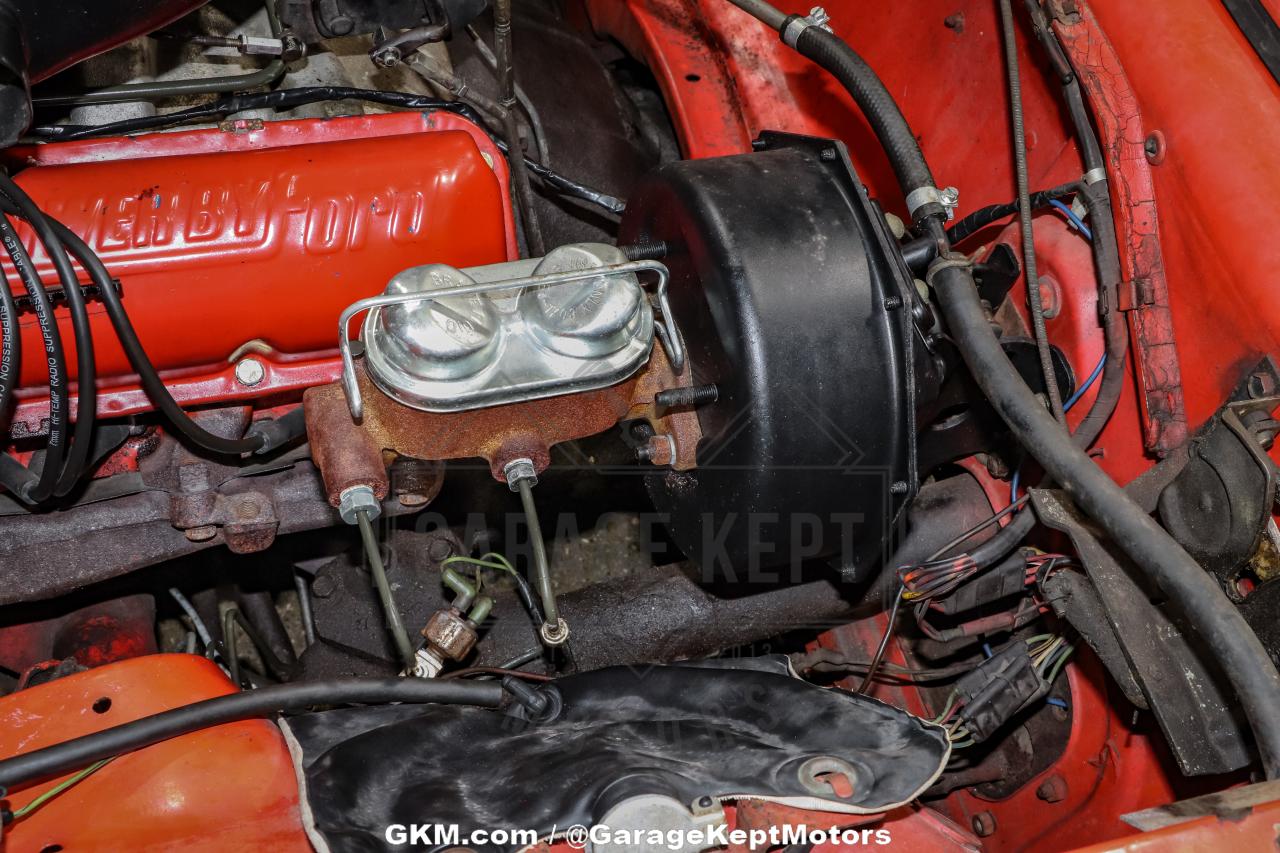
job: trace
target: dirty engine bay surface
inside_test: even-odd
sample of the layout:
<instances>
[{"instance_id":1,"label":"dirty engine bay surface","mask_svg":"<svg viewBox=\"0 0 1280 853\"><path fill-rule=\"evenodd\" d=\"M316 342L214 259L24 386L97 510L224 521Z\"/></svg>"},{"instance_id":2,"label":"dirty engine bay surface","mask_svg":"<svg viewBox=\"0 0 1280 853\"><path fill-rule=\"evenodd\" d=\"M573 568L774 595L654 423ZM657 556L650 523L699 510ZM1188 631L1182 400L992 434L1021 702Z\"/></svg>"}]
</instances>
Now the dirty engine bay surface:
<instances>
[{"instance_id":1,"label":"dirty engine bay surface","mask_svg":"<svg viewBox=\"0 0 1280 853\"><path fill-rule=\"evenodd\" d=\"M1280 318L1267 285L1276 249L1266 218L1238 203L1280 188L1265 140L1280 132L1274 21L1261 3L970 0L774 7L759 0L56 0L0 0L0 333L0 841L0 849L572 850L1066 850L1271 844L1280 803L1280 652L1274 440L1280 429Z\"/></svg>"}]
</instances>

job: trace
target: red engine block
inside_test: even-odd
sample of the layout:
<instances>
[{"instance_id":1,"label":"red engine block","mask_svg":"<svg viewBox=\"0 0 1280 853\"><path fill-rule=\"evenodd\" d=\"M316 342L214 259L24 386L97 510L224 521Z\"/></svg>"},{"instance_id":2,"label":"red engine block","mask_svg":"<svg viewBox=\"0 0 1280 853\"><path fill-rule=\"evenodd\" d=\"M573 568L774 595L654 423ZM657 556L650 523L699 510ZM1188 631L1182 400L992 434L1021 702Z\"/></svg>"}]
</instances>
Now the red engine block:
<instances>
[{"instance_id":1,"label":"red engine block","mask_svg":"<svg viewBox=\"0 0 1280 853\"><path fill-rule=\"evenodd\" d=\"M177 400L184 405L259 398L336 380L341 369L336 357L337 317L350 302L381 292L390 276L407 267L436 261L461 266L500 262L516 255L505 159L487 135L472 123L451 114L414 112L320 120L231 123L220 128L46 145L22 151L28 167L17 178L40 206L87 240L119 282L125 306L143 344ZM99 416L120 416L150 409L104 311L90 301L93 340L100 379ZM27 312L21 320L24 355L14 434L39 432L48 410L47 375L35 315ZM57 274L25 225L22 233L48 288L57 287ZM74 340L65 307L57 310L71 377L75 376ZM235 363L246 357L258 361L242 374L254 382L236 379ZM3 268L16 293L21 290L7 257Z\"/></svg>"}]
</instances>

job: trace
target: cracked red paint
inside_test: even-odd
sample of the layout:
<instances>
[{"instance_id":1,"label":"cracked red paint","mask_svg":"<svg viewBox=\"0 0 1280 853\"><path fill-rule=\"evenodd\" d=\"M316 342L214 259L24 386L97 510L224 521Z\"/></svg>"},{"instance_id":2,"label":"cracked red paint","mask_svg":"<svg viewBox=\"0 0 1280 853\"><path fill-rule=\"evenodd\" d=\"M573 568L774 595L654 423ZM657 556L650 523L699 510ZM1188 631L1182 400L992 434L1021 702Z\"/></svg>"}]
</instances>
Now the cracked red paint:
<instances>
[{"instance_id":1,"label":"cracked red paint","mask_svg":"<svg viewBox=\"0 0 1280 853\"><path fill-rule=\"evenodd\" d=\"M1101 133L1116 212L1116 223L1124 282L1118 308L1127 313L1131 331L1132 351L1144 392L1140 397L1145 449L1163 455L1186 442L1189 433L1168 288L1160 243L1154 185L1145 150L1146 131L1135 95L1112 46L1086 5L1077 3L1077 13L1054 23L1090 100Z\"/></svg>"}]
</instances>

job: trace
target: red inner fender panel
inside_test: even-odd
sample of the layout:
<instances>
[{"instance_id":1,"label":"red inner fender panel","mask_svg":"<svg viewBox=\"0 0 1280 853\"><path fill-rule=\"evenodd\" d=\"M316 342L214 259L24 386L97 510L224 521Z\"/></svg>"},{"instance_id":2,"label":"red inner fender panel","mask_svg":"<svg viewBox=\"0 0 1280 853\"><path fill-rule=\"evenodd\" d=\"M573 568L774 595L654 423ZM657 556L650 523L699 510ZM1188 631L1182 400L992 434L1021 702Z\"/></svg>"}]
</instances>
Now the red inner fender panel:
<instances>
[{"instance_id":1,"label":"red inner fender panel","mask_svg":"<svg viewBox=\"0 0 1280 853\"><path fill-rule=\"evenodd\" d=\"M302 829L295 772L283 735L270 721L254 719L212 727L121 755L5 829L5 851L101 850L237 850L310 851ZM214 663L193 655L148 655L82 672L0 697L0 756L21 754L192 703L234 692L231 684ZM17 810L74 775L68 774L9 792L8 806Z\"/></svg>"},{"instance_id":2,"label":"red inner fender panel","mask_svg":"<svg viewBox=\"0 0 1280 853\"><path fill-rule=\"evenodd\" d=\"M416 112L322 120L235 124L224 128L46 145L23 152L29 166L17 178L40 206L86 239L119 281L125 306L148 354L184 405L249 398L335 379L337 317L352 301L381 292L392 275L408 267L437 261L461 267L507 260L515 250L504 158L481 129L456 115ZM132 384L133 371L100 304L91 299L92 331L103 395L98 408L103 415L122 415L151 407ZM47 371L41 358L23 359L24 422L41 416L47 396ZM231 361L250 352L265 365L265 377L250 388L236 387ZM48 287L58 286L53 267L25 226L22 234ZM23 352L38 353L43 348L35 315L23 314ZM74 339L65 308L58 309L68 366L74 378ZM18 282L6 257L4 269L17 293Z\"/></svg>"}]
</instances>

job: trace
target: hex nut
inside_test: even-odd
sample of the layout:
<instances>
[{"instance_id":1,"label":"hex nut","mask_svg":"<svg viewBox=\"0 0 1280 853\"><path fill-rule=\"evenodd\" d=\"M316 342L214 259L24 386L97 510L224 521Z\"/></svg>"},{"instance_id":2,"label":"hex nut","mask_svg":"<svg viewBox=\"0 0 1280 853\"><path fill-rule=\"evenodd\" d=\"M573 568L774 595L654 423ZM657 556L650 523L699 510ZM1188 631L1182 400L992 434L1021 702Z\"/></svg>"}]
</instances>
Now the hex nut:
<instances>
[{"instance_id":1,"label":"hex nut","mask_svg":"<svg viewBox=\"0 0 1280 853\"><path fill-rule=\"evenodd\" d=\"M503 466L503 472L509 487L512 492L518 491L520 482L528 480L531 486L537 486L536 470L531 459L525 458L519 458L510 461Z\"/></svg>"},{"instance_id":2,"label":"hex nut","mask_svg":"<svg viewBox=\"0 0 1280 853\"><path fill-rule=\"evenodd\" d=\"M358 524L357 517L360 512L367 512L370 520L376 519L381 513L381 507L371 486L361 484L349 487L340 493L339 514L344 522L351 525Z\"/></svg>"},{"instance_id":3,"label":"hex nut","mask_svg":"<svg viewBox=\"0 0 1280 853\"><path fill-rule=\"evenodd\" d=\"M638 455L643 461L647 461L656 466L668 466L674 463L676 456L676 451L674 437L670 435L655 435L650 437Z\"/></svg>"},{"instance_id":4,"label":"hex nut","mask_svg":"<svg viewBox=\"0 0 1280 853\"><path fill-rule=\"evenodd\" d=\"M546 646L553 647L562 645L569 640L569 626L563 618L559 618L555 624L544 622L539 629L540 637Z\"/></svg>"}]
</instances>

